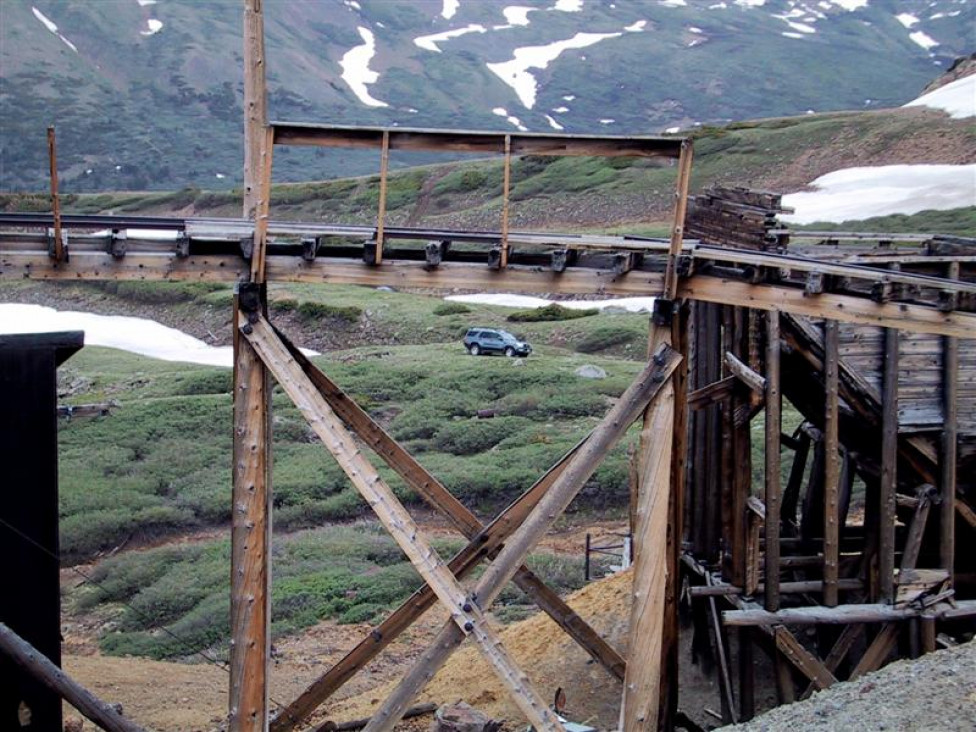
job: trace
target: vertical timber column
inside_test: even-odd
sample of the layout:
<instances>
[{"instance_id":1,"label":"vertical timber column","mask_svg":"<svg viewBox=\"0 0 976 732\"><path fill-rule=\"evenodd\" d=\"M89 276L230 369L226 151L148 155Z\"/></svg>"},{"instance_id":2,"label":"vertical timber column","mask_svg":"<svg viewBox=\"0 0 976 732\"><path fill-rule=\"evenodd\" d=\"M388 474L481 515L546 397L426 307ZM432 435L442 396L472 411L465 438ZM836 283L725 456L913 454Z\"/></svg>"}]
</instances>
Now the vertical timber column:
<instances>
[{"instance_id":1,"label":"vertical timber column","mask_svg":"<svg viewBox=\"0 0 976 732\"><path fill-rule=\"evenodd\" d=\"M630 641L620 717L619 729L625 732L638 732L657 728L659 721L665 611L666 582L669 571L667 560L667 538L669 518L669 496L671 484L672 441L675 424L675 399L674 382L670 379L645 413L640 439L639 490L634 541L634 563L632 607L630 621ZM671 341L670 325L672 302L659 300L655 305L655 321L649 342L649 352L653 353L662 344Z\"/></svg>"},{"instance_id":2,"label":"vertical timber column","mask_svg":"<svg viewBox=\"0 0 976 732\"><path fill-rule=\"evenodd\" d=\"M879 552L878 561L880 601L884 603L893 603L894 597L895 535L897 472L899 334L898 329L885 328L882 403L882 438L879 525Z\"/></svg>"},{"instance_id":3,"label":"vertical timber column","mask_svg":"<svg viewBox=\"0 0 976 732\"><path fill-rule=\"evenodd\" d=\"M959 344L957 339L952 337L943 337L943 412L944 420L940 460L941 505L940 528L940 565L949 571L950 579L954 582L955 530L957 465L958 453L958 419L957 410L959 367ZM958 262L954 262L949 265L948 278L958 280L960 266Z\"/></svg>"},{"instance_id":4,"label":"vertical timber column","mask_svg":"<svg viewBox=\"0 0 976 732\"><path fill-rule=\"evenodd\" d=\"M676 295L678 275L677 266L683 242L683 237L687 207L687 202L693 156L693 147L691 139L684 139L681 144L681 149L678 164L678 172L675 191L675 203L674 214L664 286L664 298L668 300L674 300Z\"/></svg>"},{"instance_id":5,"label":"vertical timber column","mask_svg":"<svg viewBox=\"0 0 976 732\"><path fill-rule=\"evenodd\" d=\"M49 155L50 179L54 240L54 246L51 256L58 262L64 261L64 244L61 220L60 203L58 187L57 159L56 144L56 134L54 126L48 126L47 135Z\"/></svg>"},{"instance_id":6,"label":"vertical timber column","mask_svg":"<svg viewBox=\"0 0 976 732\"><path fill-rule=\"evenodd\" d=\"M376 246L375 263L378 265L382 263L385 236L384 232L385 222L389 153L389 130L383 130L381 151L378 214L376 237Z\"/></svg>"},{"instance_id":7,"label":"vertical timber column","mask_svg":"<svg viewBox=\"0 0 976 732\"><path fill-rule=\"evenodd\" d=\"M825 411L824 424L825 475L824 480L824 562L823 569L824 591L823 596L825 605L834 606L838 605L839 550L839 482L840 476L838 434L838 415L839 397L838 392L839 370L839 323L828 318L825 322L824 343Z\"/></svg>"},{"instance_id":8,"label":"vertical timber column","mask_svg":"<svg viewBox=\"0 0 976 732\"><path fill-rule=\"evenodd\" d=\"M268 675L270 604L270 441L269 379L266 368L246 339L235 337L234 378L234 448L232 518L231 627L229 718L231 732L263 732L268 726ZM267 304L264 283L264 255L270 192L271 137L267 123L264 39L262 0L245 0L244 24L245 64L244 95L245 115L244 218L255 222L250 283L240 284L240 294L235 299L235 332L238 321Z\"/></svg>"},{"instance_id":9,"label":"vertical timber column","mask_svg":"<svg viewBox=\"0 0 976 732\"><path fill-rule=\"evenodd\" d=\"M780 461L781 410L780 365L780 315L778 311L772 310L767 313L766 377L765 456L765 502L766 506L765 539L765 606L768 611L779 611L780 599L780 516L781 484Z\"/></svg>"}]
</instances>

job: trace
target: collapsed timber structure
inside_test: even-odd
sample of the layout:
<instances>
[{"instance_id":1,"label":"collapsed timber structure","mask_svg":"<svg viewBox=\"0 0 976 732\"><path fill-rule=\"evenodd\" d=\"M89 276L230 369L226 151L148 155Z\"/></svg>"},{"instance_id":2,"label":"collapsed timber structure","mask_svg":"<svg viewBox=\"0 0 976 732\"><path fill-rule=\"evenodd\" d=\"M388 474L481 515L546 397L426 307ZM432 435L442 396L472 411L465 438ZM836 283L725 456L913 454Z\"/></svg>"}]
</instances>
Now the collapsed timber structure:
<instances>
[{"instance_id":1,"label":"collapsed timber structure","mask_svg":"<svg viewBox=\"0 0 976 732\"><path fill-rule=\"evenodd\" d=\"M259 0L245 0L246 81L245 210L241 220L181 220L49 215L0 217L0 278L236 281L235 319L230 720L232 730L294 730L431 606L439 602L451 616L438 636L372 718L366 730L391 730L449 654L469 637L477 644L527 719L539 730L564 727L484 619L503 586L513 580L623 686L620 730L674 729L681 698L677 683L680 594L687 582L698 631L713 634L725 719L741 720L754 713L754 647L770 654L781 701L875 669L896 652L933 651L942 631L976 615L972 550L976 520L976 250L974 242L925 236L795 234L779 224L780 200L773 194L721 188L688 200L693 145L684 139L382 129L267 123L262 24ZM600 424L499 516L485 525L285 337L267 318L267 282L280 281L657 296L646 367ZM270 377L282 386L417 569L425 585L296 699L272 715L268 698L270 595ZM635 558L630 648L621 655L523 564L528 553L576 495L602 458L636 420L642 424L633 515ZM657 157L676 166L674 221L669 240L508 231L510 156L524 154ZM388 156L399 149L504 155L502 226L495 232L394 229L384 225ZM271 220L272 152L277 145L375 147L381 159L379 214L375 228ZM368 446L469 540L467 546L445 563L359 447ZM796 406L804 422L793 435L782 435L782 397ZM760 477L751 462L754 426L762 418L765 459ZM174 228L173 240L150 239L139 230ZM472 569L489 563L472 588L460 583ZM784 448L795 453L785 482L780 463ZM812 623L819 629L814 642L794 629ZM729 629L734 630L738 670L728 655Z\"/></svg>"}]
</instances>

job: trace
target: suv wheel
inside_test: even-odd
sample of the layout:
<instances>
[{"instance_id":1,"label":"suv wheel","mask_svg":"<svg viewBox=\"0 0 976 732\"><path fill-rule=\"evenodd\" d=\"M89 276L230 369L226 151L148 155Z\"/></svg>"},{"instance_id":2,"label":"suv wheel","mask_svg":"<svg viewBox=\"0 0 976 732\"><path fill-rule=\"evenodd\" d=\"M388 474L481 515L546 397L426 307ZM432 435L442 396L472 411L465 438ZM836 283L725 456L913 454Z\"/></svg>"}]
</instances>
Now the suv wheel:
<instances>
[{"instance_id":1,"label":"suv wheel","mask_svg":"<svg viewBox=\"0 0 976 732\"><path fill-rule=\"evenodd\" d=\"M515 352L513 348L509 346L505 348L504 352L505 356L511 358L515 356Z\"/></svg>"},{"instance_id":2,"label":"suv wheel","mask_svg":"<svg viewBox=\"0 0 976 732\"><path fill-rule=\"evenodd\" d=\"M469 351L470 355L474 356L478 356L480 352L480 348L477 343L470 345Z\"/></svg>"}]
</instances>

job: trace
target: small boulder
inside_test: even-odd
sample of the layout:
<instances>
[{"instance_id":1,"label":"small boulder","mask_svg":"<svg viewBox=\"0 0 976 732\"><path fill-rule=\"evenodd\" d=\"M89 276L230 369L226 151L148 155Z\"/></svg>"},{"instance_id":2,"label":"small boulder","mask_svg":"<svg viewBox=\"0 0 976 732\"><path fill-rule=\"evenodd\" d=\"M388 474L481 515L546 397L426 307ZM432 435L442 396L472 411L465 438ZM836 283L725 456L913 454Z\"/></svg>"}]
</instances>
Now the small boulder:
<instances>
[{"instance_id":1,"label":"small boulder","mask_svg":"<svg viewBox=\"0 0 976 732\"><path fill-rule=\"evenodd\" d=\"M607 372L598 366L587 364L576 369L574 373L581 378L598 379L603 379L607 377Z\"/></svg>"},{"instance_id":2,"label":"small boulder","mask_svg":"<svg viewBox=\"0 0 976 732\"><path fill-rule=\"evenodd\" d=\"M491 720L487 715L464 702L458 702L440 707L435 714L435 718L431 725L430 732L495 732L501 728L501 721Z\"/></svg>"}]
</instances>

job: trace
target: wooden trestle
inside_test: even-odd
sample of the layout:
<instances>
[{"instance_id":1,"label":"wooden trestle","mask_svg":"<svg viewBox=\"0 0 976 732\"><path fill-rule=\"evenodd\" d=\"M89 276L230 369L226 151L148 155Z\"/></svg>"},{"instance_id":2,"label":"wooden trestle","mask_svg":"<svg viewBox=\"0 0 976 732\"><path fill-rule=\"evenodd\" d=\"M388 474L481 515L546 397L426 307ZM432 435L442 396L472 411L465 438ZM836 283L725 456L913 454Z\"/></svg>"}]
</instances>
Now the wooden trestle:
<instances>
[{"instance_id":1,"label":"wooden trestle","mask_svg":"<svg viewBox=\"0 0 976 732\"><path fill-rule=\"evenodd\" d=\"M680 582L690 581L692 603L707 603L696 621L718 650L724 718L745 720L755 712L754 644L772 656L779 696L784 701L879 667L905 636L911 649L934 650L939 634L976 613L973 606L976 448L976 241L927 236L825 234L819 247L803 244L778 222L779 196L725 188L688 200L692 145L684 139L382 129L267 123L261 2L245 0L245 206L242 220L141 220L57 216L30 220L0 215L0 278L236 281L230 729L291 731L437 601L448 610L451 619L365 729L391 730L427 680L458 645L471 635L527 718L540 730L563 727L483 619L504 584L512 579L624 687L620 729L672 728L678 704L677 608ZM494 520L484 525L277 330L267 317L267 282L285 281L657 297L647 366L597 428ZM270 376L274 375L413 563L425 584L374 632L271 719L267 690L270 560ZM397 229L383 224L387 158L399 149L503 154L506 181L511 155L655 156L677 164L672 235L666 240L508 231L507 214L496 232ZM637 418L643 420L635 506L634 640L627 654L618 653L522 564L524 559L614 444ZM273 147L289 144L374 147L381 155L380 207L375 228L273 221L270 216ZM362 453L366 444L470 541L445 564ZM754 486L751 422L765 415L764 482ZM782 434L782 399L798 409L804 422L795 434ZM472 592L458 582L481 562L490 562ZM790 626L822 624L815 643L800 640ZM725 651L729 626L736 628L737 669ZM138 232L173 227L175 239L160 242ZM850 509L864 486L864 520L856 521ZM794 454L784 483L781 465L784 449ZM481 244L454 252L451 241Z\"/></svg>"}]
</instances>

